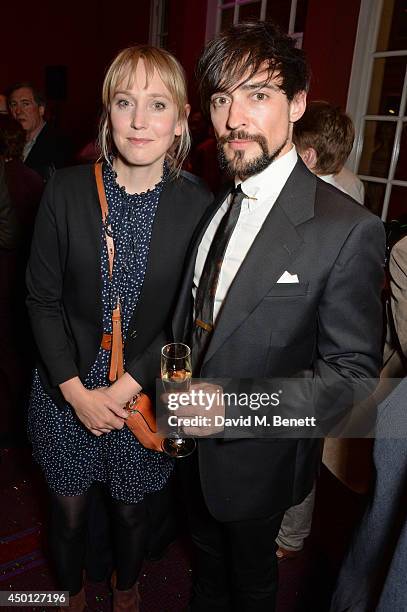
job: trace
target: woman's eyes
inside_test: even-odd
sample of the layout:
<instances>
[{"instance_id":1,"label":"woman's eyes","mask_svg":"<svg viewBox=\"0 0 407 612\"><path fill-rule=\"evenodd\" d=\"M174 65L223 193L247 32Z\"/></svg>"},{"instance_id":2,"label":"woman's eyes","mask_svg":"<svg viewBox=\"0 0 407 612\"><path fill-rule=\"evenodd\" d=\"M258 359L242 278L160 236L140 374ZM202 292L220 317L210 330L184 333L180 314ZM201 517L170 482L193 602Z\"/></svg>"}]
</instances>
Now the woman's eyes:
<instances>
[{"instance_id":1,"label":"woman's eyes","mask_svg":"<svg viewBox=\"0 0 407 612\"><path fill-rule=\"evenodd\" d=\"M116 103L119 108L124 109L129 107L130 103L128 100L124 99L118 99Z\"/></svg>"},{"instance_id":2,"label":"woman's eyes","mask_svg":"<svg viewBox=\"0 0 407 612\"><path fill-rule=\"evenodd\" d=\"M165 103L160 101L154 101L152 105L155 111L156 110L164 110L166 107Z\"/></svg>"},{"instance_id":3,"label":"woman's eyes","mask_svg":"<svg viewBox=\"0 0 407 612\"><path fill-rule=\"evenodd\" d=\"M165 103L161 101L155 100L150 103L150 108L155 111L160 111L165 109L166 108L166 104ZM118 99L116 102L117 107L121 109L128 109L129 107L134 105L134 103L126 99Z\"/></svg>"}]
</instances>

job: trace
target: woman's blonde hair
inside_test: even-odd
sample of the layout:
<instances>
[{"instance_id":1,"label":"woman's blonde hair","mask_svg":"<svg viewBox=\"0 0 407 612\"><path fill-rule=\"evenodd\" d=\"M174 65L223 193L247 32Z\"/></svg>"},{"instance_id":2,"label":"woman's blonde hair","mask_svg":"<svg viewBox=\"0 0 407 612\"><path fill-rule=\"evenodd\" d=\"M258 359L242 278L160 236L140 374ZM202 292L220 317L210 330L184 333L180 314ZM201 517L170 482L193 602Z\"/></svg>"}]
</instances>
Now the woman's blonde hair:
<instances>
[{"instance_id":1,"label":"woman's blonde hair","mask_svg":"<svg viewBox=\"0 0 407 612\"><path fill-rule=\"evenodd\" d=\"M178 112L178 119L181 124L181 135L175 137L174 143L167 155L169 166L172 173L178 174L190 148L191 140L188 125L188 116L185 107L187 103L187 90L184 70L178 61L169 53L162 49L147 45L135 45L121 51L113 61L107 70L103 85L102 94L103 109L99 127L98 144L100 157L109 162L112 154L116 151L112 137L110 119L110 109L111 101L118 87L127 79L127 87L131 87L135 72L140 59L144 61L147 82L156 70L172 97Z\"/></svg>"}]
</instances>

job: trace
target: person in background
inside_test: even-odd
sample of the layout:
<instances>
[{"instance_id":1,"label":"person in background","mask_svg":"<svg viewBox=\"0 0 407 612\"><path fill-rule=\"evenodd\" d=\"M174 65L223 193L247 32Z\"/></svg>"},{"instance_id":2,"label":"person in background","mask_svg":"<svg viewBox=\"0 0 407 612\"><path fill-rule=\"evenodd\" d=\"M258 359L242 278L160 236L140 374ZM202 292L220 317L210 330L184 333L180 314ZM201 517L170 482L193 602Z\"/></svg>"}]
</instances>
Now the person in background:
<instances>
[{"instance_id":1,"label":"person in background","mask_svg":"<svg viewBox=\"0 0 407 612\"><path fill-rule=\"evenodd\" d=\"M21 124L26 134L26 140L23 155L23 160L26 165L39 173L46 182L57 168L65 167L72 162L72 147L70 141L45 120L45 114L46 102L44 96L28 82L23 82L13 85L8 91L8 104L11 115Z\"/></svg>"},{"instance_id":2,"label":"person in background","mask_svg":"<svg viewBox=\"0 0 407 612\"><path fill-rule=\"evenodd\" d=\"M5 162L5 173L9 191L17 216L20 226L24 231L23 242L28 254L35 219L44 186L41 177L38 173L27 166L22 161L25 144L25 132L20 123L8 115L2 115L0 119L0 154Z\"/></svg>"},{"instance_id":3,"label":"person in background","mask_svg":"<svg viewBox=\"0 0 407 612\"><path fill-rule=\"evenodd\" d=\"M0 158L4 165L4 176L13 211L16 216L19 228L19 240L16 248L3 253L3 281L1 285L4 300L8 299L8 320L2 322L1 361L5 380L6 388L2 393L2 408L7 424L7 437L10 443L24 439L24 419L33 364L33 344L25 304L26 291L24 278L35 219L43 189L43 182L41 177L21 161L25 140L25 131L10 115L0 115Z\"/></svg>"},{"instance_id":4,"label":"person in background","mask_svg":"<svg viewBox=\"0 0 407 612\"><path fill-rule=\"evenodd\" d=\"M18 361L12 336L14 284L18 244L20 236L16 215L12 203L7 185L4 160L0 154L0 348L0 397L2 416L1 420L2 426L0 433L0 447L9 446L9 439L10 430L13 426L12 422L13 408L13 393L15 389L11 386L19 383L15 376L18 366Z\"/></svg>"},{"instance_id":5,"label":"person in background","mask_svg":"<svg viewBox=\"0 0 407 612\"><path fill-rule=\"evenodd\" d=\"M406 421L407 376L407 236L392 247L389 264L391 307L393 322L391 326L395 338L393 344L394 357L384 366L381 375L381 385L384 377L391 377L391 384L377 394L381 402L377 408L377 419L373 451L374 479L365 513L356 529L341 568L331 603L330 612L386 612L407 610L407 591L405 587L405 571L407 560L407 431Z\"/></svg>"},{"instance_id":6,"label":"person in background","mask_svg":"<svg viewBox=\"0 0 407 612\"><path fill-rule=\"evenodd\" d=\"M49 181L38 214L27 273L28 307L40 358L34 378L29 415L29 431L35 459L40 463L49 487L52 507L51 544L60 589L70 591L70 608L79 612L86 608L83 574L89 493L94 482L102 483L109 497L113 526L114 578L113 605L115 612L141 610L137 581L150 535L149 500L166 488L173 469L173 461L165 454L143 447L126 425L127 405L140 390L152 388L160 366L160 348L171 339L169 327L192 234L213 197L209 192L183 176L180 170L190 144L187 119L189 111L184 73L176 59L163 49L138 45L122 50L109 67L102 87L103 111L100 127L101 166L84 165L57 171ZM108 383L116 377L115 345L117 329L124 340L124 373L112 385ZM107 219L103 222L94 173L99 172L108 207ZM120 303L120 319L115 318Z\"/></svg>"},{"instance_id":7,"label":"person in background","mask_svg":"<svg viewBox=\"0 0 407 612\"><path fill-rule=\"evenodd\" d=\"M14 209L11 200L7 184L4 159L0 155L0 249L4 251L14 249L18 245L19 239L19 229L17 221L17 217Z\"/></svg>"},{"instance_id":8,"label":"person in background","mask_svg":"<svg viewBox=\"0 0 407 612\"><path fill-rule=\"evenodd\" d=\"M350 117L339 108L325 101L313 101L308 103L305 113L300 120L296 123L293 137L297 150L304 162L311 171L325 181L331 184L352 197L362 205L364 201L364 187L359 178L344 166L352 149L355 135L353 123Z\"/></svg>"}]
</instances>

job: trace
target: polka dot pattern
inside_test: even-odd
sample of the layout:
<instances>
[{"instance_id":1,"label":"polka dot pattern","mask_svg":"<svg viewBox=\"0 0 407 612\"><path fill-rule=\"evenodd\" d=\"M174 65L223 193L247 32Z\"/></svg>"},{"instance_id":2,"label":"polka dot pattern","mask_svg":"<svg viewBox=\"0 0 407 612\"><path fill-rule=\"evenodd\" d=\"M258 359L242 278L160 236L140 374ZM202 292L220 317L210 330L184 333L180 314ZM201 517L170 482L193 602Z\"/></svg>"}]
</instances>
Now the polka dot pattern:
<instances>
[{"instance_id":1,"label":"polka dot pattern","mask_svg":"<svg viewBox=\"0 0 407 612\"><path fill-rule=\"evenodd\" d=\"M68 404L60 409L45 392L37 371L34 375L29 408L28 428L33 447L33 455L42 468L49 486L54 492L64 495L78 495L84 493L93 482L103 482L109 487L112 497L129 504L141 501L146 494L163 489L173 469L173 460L163 454L146 449L141 445L127 427L96 437L81 424ZM111 228L115 246L115 257L112 282L108 274L108 261L104 231L101 226L102 254L101 266L102 282L103 324L105 332L111 332L112 327L111 320L112 309L119 296L122 312L122 328L124 340L127 335L130 321L138 302L146 271L153 224L161 193L168 176L168 170L165 164L162 180L151 190L144 193L131 195L117 184L116 176L110 165L105 164L103 171L104 184L109 207L109 215L107 223ZM85 388L92 389L108 385L109 352L100 348L97 357L84 382Z\"/></svg>"}]
</instances>

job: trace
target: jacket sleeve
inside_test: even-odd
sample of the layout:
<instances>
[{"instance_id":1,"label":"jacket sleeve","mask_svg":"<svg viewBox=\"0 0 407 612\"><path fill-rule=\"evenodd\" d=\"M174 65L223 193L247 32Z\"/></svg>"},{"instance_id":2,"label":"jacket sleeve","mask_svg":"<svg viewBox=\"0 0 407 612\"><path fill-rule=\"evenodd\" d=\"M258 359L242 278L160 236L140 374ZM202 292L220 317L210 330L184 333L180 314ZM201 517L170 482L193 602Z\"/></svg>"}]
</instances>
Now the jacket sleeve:
<instances>
[{"instance_id":1,"label":"jacket sleeve","mask_svg":"<svg viewBox=\"0 0 407 612\"><path fill-rule=\"evenodd\" d=\"M64 322L64 316L62 302L62 296L64 280L64 268L66 241L65 228L56 218L56 210L58 205L63 206L63 201L57 201L62 194L58 194L57 178L55 174L48 183L39 210L36 221L26 276L28 294L27 305L35 340L52 385L56 386L78 375L78 371L74 358L74 350L68 336Z\"/></svg>"},{"instance_id":2,"label":"jacket sleeve","mask_svg":"<svg viewBox=\"0 0 407 612\"><path fill-rule=\"evenodd\" d=\"M379 219L372 215L355 225L342 247L331 271L319 304L318 315L317 357L314 369L313 399L308 405L315 404L315 412L324 432L332 432L341 415L349 420L342 423L361 438L372 427L375 415L373 407L365 401L376 388L382 361L382 336L383 314L381 297L384 284L385 235L383 225Z\"/></svg>"}]
</instances>

